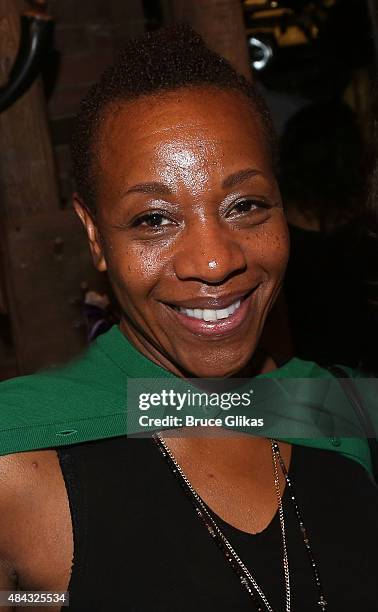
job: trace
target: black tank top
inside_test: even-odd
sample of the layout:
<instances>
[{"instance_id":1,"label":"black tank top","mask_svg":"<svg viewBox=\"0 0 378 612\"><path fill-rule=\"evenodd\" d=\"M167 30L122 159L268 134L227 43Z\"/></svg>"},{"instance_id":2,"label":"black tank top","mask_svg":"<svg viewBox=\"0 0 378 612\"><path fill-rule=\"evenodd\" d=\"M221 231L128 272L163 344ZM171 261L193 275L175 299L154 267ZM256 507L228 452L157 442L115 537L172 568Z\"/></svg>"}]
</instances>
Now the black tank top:
<instances>
[{"instance_id":1,"label":"black tank top","mask_svg":"<svg viewBox=\"0 0 378 612\"><path fill-rule=\"evenodd\" d=\"M70 583L70 612L194 612L252 611L255 606L195 512L193 507L152 440L121 437L58 448L57 450L70 504L74 539L74 559ZM378 490L362 467L334 452L294 446L290 471L321 576L328 605L327 612L377 611L378 607L377 559L378 547ZM284 589L281 530L277 513L269 526L259 534L251 535L232 527L216 516L216 521L262 588L275 611L284 609ZM292 592L292 611L297 612L319 612L312 573L287 488L283 499Z\"/></svg>"}]
</instances>

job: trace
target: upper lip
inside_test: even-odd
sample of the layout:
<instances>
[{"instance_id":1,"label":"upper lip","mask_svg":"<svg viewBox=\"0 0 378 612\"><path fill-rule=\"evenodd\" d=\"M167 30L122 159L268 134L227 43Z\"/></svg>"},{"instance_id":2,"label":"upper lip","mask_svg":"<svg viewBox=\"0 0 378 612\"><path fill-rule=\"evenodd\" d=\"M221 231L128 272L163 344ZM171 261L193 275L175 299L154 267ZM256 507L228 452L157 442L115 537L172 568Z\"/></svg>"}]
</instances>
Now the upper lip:
<instances>
[{"instance_id":1,"label":"upper lip","mask_svg":"<svg viewBox=\"0 0 378 612\"><path fill-rule=\"evenodd\" d=\"M180 300L170 301L168 305L172 306L193 309L221 309L226 308L250 294L255 288L248 290L225 294L226 295L212 296L205 296Z\"/></svg>"}]
</instances>

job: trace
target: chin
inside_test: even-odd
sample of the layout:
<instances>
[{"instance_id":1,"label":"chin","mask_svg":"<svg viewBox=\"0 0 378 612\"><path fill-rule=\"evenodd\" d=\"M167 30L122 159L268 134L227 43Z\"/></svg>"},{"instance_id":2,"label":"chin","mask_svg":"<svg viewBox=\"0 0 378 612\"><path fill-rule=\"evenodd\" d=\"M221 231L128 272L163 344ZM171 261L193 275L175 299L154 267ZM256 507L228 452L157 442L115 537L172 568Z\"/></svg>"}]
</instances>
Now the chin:
<instances>
[{"instance_id":1,"label":"chin","mask_svg":"<svg viewBox=\"0 0 378 612\"><path fill-rule=\"evenodd\" d=\"M223 355L211 356L205 357L202 355L198 357L198 359L189 363L183 364L184 369L189 372L189 376L201 378L227 378L233 376L242 371L249 362L251 358L251 355L247 355L245 359L240 359L240 353L235 359L228 359Z\"/></svg>"}]
</instances>

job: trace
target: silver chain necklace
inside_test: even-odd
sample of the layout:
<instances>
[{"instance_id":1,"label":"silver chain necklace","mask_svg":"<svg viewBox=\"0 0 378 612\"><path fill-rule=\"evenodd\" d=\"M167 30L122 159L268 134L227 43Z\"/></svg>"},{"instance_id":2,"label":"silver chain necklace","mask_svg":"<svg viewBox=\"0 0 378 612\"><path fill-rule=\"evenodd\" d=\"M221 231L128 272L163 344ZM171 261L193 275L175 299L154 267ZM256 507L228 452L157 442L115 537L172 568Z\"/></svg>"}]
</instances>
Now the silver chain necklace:
<instances>
[{"instance_id":1,"label":"silver chain necklace","mask_svg":"<svg viewBox=\"0 0 378 612\"><path fill-rule=\"evenodd\" d=\"M152 437L170 466L172 472L178 479L194 505L197 514L238 576L242 585L247 591L255 603L258 612L274 612L274 611L262 589L236 552L229 541L219 527L202 499L195 490L160 433L156 432ZM284 515L278 468L280 466L288 487L291 487L291 498L294 504L296 514L310 561L319 596L318 604L322 612L326 610L327 603L324 597L316 564L312 552L304 524L295 497L292 484L281 456L277 441L270 439L271 444L274 478L274 485L278 503L278 509L282 540L283 554L283 568L285 588L285 612L291 612L291 598L290 579ZM260 604L265 605L263 609Z\"/></svg>"}]
</instances>

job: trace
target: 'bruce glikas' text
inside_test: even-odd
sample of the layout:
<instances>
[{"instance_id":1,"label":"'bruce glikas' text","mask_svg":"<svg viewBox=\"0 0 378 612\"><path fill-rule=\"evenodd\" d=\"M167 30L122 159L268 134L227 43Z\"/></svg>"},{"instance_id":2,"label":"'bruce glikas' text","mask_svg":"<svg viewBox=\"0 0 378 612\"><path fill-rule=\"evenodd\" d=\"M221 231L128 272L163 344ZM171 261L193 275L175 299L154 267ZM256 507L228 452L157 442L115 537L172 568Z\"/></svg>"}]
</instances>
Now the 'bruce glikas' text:
<instances>
[{"instance_id":1,"label":"'bruce glikas' text","mask_svg":"<svg viewBox=\"0 0 378 612\"><path fill-rule=\"evenodd\" d=\"M191 415L187 415L184 417L173 416L171 415L160 418L150 417L147 415L143 415L139 417L139 423L140 427L157 428L198 427L228 427L232 428L237 427L264 427L264 418L257 418L247 417L243 415L228 415L224 418L218 417L195 417Z\"/></svg>"}]
</instances>

